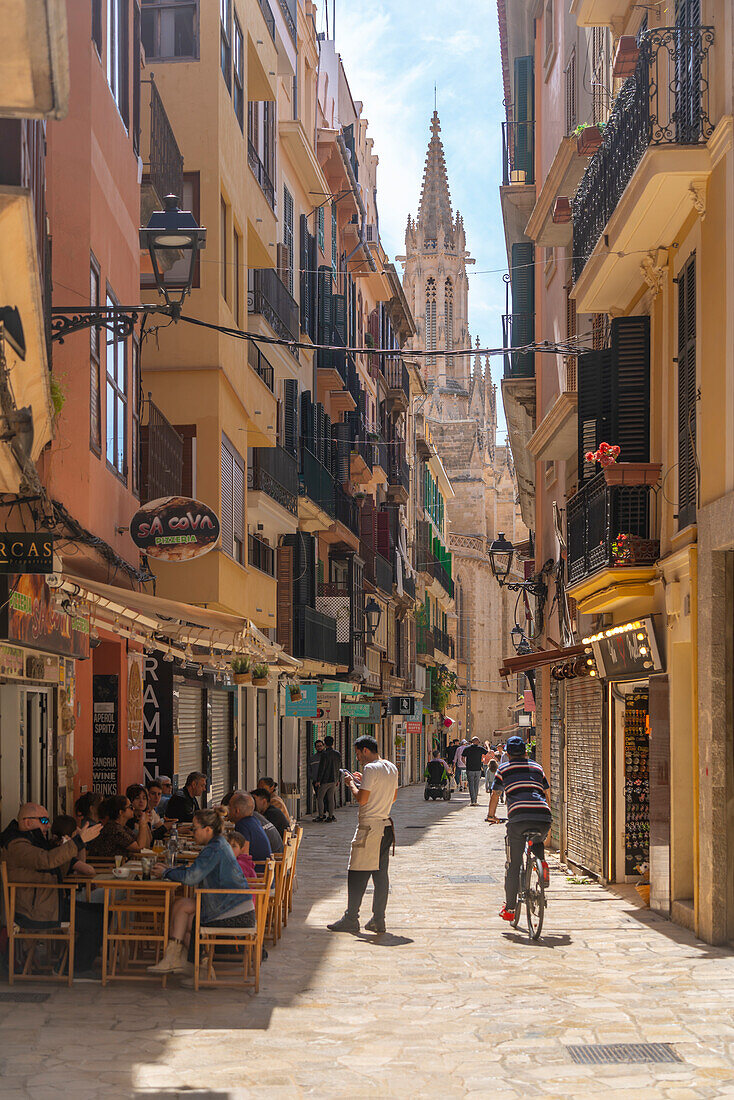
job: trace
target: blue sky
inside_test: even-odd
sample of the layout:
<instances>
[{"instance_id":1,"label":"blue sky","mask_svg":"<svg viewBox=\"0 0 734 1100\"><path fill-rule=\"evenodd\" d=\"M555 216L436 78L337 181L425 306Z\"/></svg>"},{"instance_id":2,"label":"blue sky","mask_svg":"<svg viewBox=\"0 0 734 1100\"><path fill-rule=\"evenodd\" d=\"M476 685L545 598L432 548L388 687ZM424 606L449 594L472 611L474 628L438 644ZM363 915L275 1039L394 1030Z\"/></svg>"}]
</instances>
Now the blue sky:
<instances>
[{"instance_id":1,"label":"blue sky","mask_svg":"<svg viewBox=\"0 0 734 1100\"><path fill-rule=\"evenodd\" d=\"M503 276L507 264L498 193L501 176L501 130L503 94L495 0L466 0L456 5L437 0L336 0L336 46L341 54L354 98L362 101L379 160L378 193L381 238L391 257L404 253L404 232L408 213L417 214L430 121L434 106L435 83L453 207L464 216L468 248L477 263L469 269L469 325L473 343L478 334L483 347L502 345L501 315L505 308ZM492 359L492 377L497 384L501 376L501 358Z\"/></svg>"}]
</instances>

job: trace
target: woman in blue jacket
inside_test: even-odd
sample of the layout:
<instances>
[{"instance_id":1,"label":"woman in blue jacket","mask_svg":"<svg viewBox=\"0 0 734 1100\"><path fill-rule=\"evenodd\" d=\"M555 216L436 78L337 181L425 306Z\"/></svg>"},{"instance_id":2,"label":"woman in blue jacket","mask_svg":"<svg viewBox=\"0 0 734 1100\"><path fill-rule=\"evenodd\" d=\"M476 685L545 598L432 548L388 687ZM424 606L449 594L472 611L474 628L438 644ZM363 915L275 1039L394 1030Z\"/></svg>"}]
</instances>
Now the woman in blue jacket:
<instances>
[{"instance_id":1,"label":"woman in blue jacket","mask_svg":"<svg viewBox=\"0 0 734 1100\"><path fill-rule=\"evenodd\" d=\"M227 813L225 807L196 811L193 821L193 835L196 843L205 847L190 865L165 869L162 864L156 864L153 875L201 888L245 890L248 884L229 844L223 834L223 822ZM171 919L171 933L165 953L159 963L147 969L154 974L175 973L189 975L193 974L194 947L190 932L194 917L196 904L194 898L178 898L174 904ZM208 927L254 927L256 923L254 903L250 894L227 894L203 895L201 905L202 924ZM188 945L188 959L184 950Z\"/></svg>"}]
</instances>

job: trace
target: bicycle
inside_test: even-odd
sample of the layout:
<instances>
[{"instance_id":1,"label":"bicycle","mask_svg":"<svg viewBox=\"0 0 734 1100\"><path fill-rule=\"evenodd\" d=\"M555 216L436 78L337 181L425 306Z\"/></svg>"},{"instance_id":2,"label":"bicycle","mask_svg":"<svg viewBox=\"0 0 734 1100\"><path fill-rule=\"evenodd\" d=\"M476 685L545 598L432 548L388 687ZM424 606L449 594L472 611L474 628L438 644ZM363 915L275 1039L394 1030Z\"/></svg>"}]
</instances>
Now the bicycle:
<instances>
[{"instance_id":1,"label":"bicycle","mask_svg":"<svg viewBox=\"0 0 734 1100\"><path fill-rule=\"evenodd\" d=\"M533 844L537 841L543 841L544 835L535 830L530 830L525 833L525 843L519 877L519 888L515 908L515 917L511 923L514 928L518 928L522 908L525 904L527 918L528 934L532 940L538 940L541 933L546 905L544 871L541 859L533 854ZM508 865L510 856L508 839L506 838L506 853Z\"/></svg>"}]
</instances>

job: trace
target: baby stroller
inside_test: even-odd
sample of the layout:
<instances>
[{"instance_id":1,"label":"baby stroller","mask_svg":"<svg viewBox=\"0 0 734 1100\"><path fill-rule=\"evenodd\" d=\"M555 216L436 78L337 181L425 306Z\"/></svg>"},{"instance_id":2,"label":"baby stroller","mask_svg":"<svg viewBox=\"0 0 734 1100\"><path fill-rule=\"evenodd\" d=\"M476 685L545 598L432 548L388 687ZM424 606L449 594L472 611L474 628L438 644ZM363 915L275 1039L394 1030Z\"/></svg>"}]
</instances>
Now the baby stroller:
<instances>
[{"instance_id":1,"label":"baby stroller","mask_svg":"<svg viewBox=\"0 0 734 1100\"><path fill-rule=\"evenodd\" d=\"M443 762L438 760L433 760L428 763L425 771L426 783L424 791L424 798L427 802L430 799L436 800L441 798L446 801L450 800L451 794L449 777Z\"/></svg>"}]
</instances>

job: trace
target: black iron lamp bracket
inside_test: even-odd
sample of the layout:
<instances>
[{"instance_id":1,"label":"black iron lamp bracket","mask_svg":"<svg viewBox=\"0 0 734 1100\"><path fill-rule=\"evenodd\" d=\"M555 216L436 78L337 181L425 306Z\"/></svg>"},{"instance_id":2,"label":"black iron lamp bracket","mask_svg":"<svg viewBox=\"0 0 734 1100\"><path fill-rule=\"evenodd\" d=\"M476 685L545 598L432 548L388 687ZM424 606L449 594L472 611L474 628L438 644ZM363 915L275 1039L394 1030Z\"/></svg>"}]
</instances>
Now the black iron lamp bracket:
<instances>
[{"instance_id":1,"label":"black iron lamp bracket","mask_svg":"<svg viewBox=\"0 0 734 1100\"><path fill-rule=\"evenodd\" d=\"M104 307L96 307L85 309L70 309L63 307L52 307L50 312L51 316L51 341L62 343L71 334L85 329L102 328L108 330L115 341L125 340L134 333L140 318L147 313L163 314L177 318L176 314L180 315L180 306L181 305L147 305Z\"/></svg>"}]
</instances>

